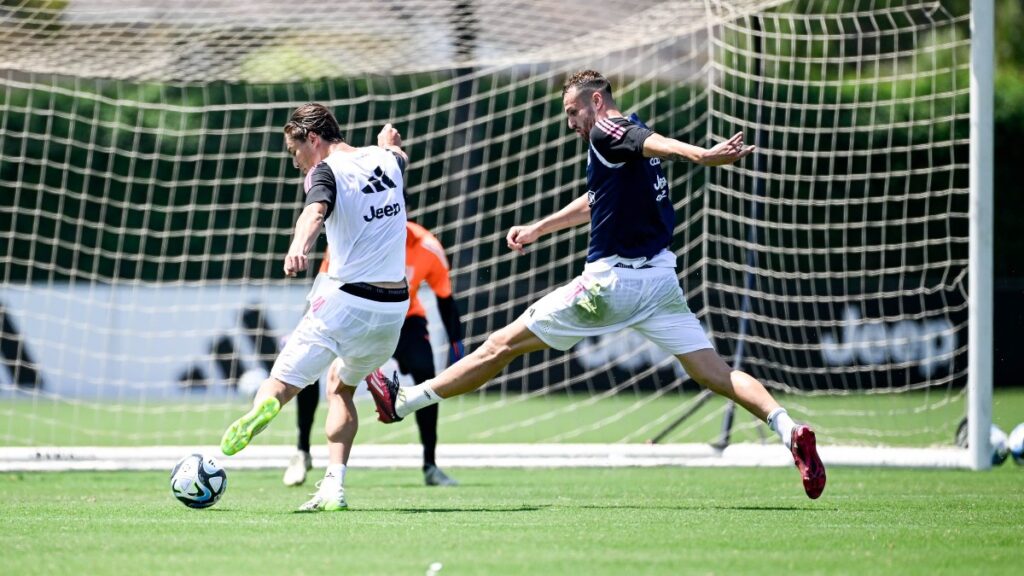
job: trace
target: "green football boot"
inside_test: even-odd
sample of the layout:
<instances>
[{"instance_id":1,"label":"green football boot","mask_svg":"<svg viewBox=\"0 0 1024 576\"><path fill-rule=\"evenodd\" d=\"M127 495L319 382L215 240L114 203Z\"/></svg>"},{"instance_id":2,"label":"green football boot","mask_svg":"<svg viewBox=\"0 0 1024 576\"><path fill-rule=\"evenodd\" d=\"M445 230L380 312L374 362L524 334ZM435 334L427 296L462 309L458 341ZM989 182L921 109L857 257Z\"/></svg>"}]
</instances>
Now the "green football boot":
<instances>
[{"instance_id":1,"label":"green football boot","mask_svg":"<svg viewBox=\"0 0 1024 576\"><path fill-rule=\"evenodd\" d=\"M279 412L281 407L279 400L274 397L270 397L231 424L225 432L221 441L221 449L224 454L230 456L239 452L251 442L252 438L264 430L269 423L274 419Z\"/></svg>"}]
</instances>

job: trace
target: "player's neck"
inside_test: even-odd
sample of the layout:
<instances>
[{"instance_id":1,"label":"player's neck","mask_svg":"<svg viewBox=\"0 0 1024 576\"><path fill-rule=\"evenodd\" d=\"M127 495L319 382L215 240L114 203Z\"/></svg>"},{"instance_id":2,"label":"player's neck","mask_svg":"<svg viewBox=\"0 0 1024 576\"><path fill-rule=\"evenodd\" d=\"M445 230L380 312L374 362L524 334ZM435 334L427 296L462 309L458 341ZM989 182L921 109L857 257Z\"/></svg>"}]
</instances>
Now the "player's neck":
<instances>
[{"instance_id":1,"label":"player's neck","mask_svg":"<svg viewBox=\"0 0 1024 576\"><path fill-rule=\"evenodd\" d=\"M598 120L609 118L625 117L618 108L606 108L598 113L597 116Z\"/></svg>"},{"instance_id":2,"label":"player's neck","mask_svg":"<svg viewBox=\"0 0 1024 576\"><path fill-rule=\"evenodd\" d=\"M355 151L356 148L343 141L331 143L328 148L327 153L325 157L335 152L342 152L346 153Z\"/></svg>"}]
</instances>

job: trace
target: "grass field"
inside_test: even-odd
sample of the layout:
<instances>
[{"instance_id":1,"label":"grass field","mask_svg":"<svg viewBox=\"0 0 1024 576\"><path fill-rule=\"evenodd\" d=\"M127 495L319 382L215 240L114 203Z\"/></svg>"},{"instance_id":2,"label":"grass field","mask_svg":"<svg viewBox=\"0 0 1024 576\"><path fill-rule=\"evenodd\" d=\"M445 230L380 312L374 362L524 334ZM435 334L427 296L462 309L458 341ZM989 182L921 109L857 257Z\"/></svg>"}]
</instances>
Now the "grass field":
<instances>
[{"instance_id":1,"label":"grass field","mask_svg":"<svg viewBox=\"0 0 1024 576\"><path fill-rule=\"evenodd\" d=\"M825 494L815 502L804 497L795 469L712 469L666 468L506 470L458 469L462 487L424 488L416 471L351 471L347 481L350 511L309 515L292 513L308 490L281 486L279 471L231 471L225 498L211 509L194 511L181 505L170 495L166 473L61 473L0 475L0 573L11 574L426 574L431 563L443 564L437 575L482 574L1019 574L1019 531L1024 525L1024 468L1009 464L988 473L833 467Z\"/></svg>"},{"instance_id":2,"label":"grass field","mask_svg":"<svg viewBox=\"0 0 1024 576\"><path fill-rule=\"evenodd\" d=\"M169 492L167 472L0 473L0 574L175 574L198 571L220 574L426 574L431 564L442 563L436 575L463 574L1018 574L1017 544L1024 521L1024 468L1009 463L991 472L831 467L827 491L818 502L806 499L793 468L453 469L463 486L450 489L426 488L416 470L352 470L346 483L351 509L345 513L306 515L292 513L312 488L290 489L280 484L280 471L229 470L229 487L224 499L210 510L193 511L176 502ZM690 398L614 397L592 404L565 397L472 397L443 406L441 442L640 442L668 422ZM7 446L174 444L211 444L246 404L243 399L220 404L184 403L151 406L21 400L0 402L0 432ZM788 398L796 417L811 413L824 438L871 426L863 414L885 419L905 444L949 444L963 404L912 394L885 398ZM372 421L372 406L362 402L360 443L416 443L416 429L410 422L388 427ZM671 442L707 441L719 428L722 403L716 399L667 439ZM1008 430L1024 418L1024 391L999 390L993 405L994 420ZM259 441L290 445L294 438L294 409L289 407ZM735 440L755 439L757 429L743 416Z\"/></svg>"},{"instance_id":3,"label":"grass field","mask_svg":"<svg viewBox=\"0 0 1024 576\"><path fill-rule=\"evenodd\" d=\"M576 443L645 442L669 424L693 399L693 394L672 394L661 397L625 394L600 399L578 394L574 396L471 395L447 401L442 406L440 425L441 442L449 443L571 442ZM113 446L158 444L175 445L216 445L225 427L246 409L247 399L206 403L199 401L160 404L87 402L34 398L0 401L0 446ZM958 422L965 410L962 396L948 396L935 392L869 396L779 396L794 418L814 424L820 440L827 443L884 444L903 446L952 445ZM362 421L358 439L359 443L418 443L417 429L412 420L388 427L378 424L371 403L367 398L357 403ZM717 396L663 440L667 442L709 442L718 436L724 401ZM999 389L994 396L992 420L1008 431L1024 420L1024 389ZM295 435L295 408L287 405L278 419L260 438L261 444L294 444ZM753 441L768 430L742 411L736 419L735 441ZM323 403L318 412L313 441L320 442L326 410Z\"/></svg>"}]
</instances>

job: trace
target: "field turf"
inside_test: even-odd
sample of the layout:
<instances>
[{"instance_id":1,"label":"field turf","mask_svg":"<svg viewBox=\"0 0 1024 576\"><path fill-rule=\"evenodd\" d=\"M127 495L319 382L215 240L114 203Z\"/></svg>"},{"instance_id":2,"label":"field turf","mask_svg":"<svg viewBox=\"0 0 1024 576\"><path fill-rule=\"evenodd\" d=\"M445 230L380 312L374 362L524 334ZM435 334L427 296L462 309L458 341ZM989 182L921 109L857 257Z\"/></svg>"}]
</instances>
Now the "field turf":
<instances>
[{"instance_id":1,"label":"field turf","mask_svg":"<svg viewBox=\"0 0 1024 576\"><path fill-rule=\"evenodd\" d=\"M694 401L695 394L674 394L658 397L626 393L604 398L558 395L531 397L520 394L469 395L447 401L442 406L438 432L441 444L464 443L641 443L661 432ZM138 402L74 401L38 397L0 400L0 446L90 446L209 445L218 443L224 428L248 408L248 398L204 402L201 396L190 402L144 403ZM835 444L914 446L952 446L958 421L965 412L963 395L948 397L943 394L911 393L892 395L830 396L779 396L795 419L814 424L820 443ZM420 438L413 418L389 427L376 423L372 400L368 396L357 401L361 424L356 442L363 444L418 444ZM724 399L715 397L662 440L667 443L704 443L716 439L721 427ZM993 398L993 420L1008 433L1015 425L1024 421L1024 388L998 389ZM295 445L295 403L286 406L272 425L260 437L260 444ZM737 412L733 442L754 442L772 433L744 411ZM326 404L321 402L313 430L312 442L322 443Z\"/></svg>"},{"instance_id":2,"label":"field turf","mask_svg":"<svg viewBox=\"0 0 1024 576\"><path fill-rule=\"evenodd\" d=\"M831 468L828 489L819 501L804 497L794 468L684 468L451 470L464 484L455 488L426 488L413 470L351 470L347 481L350 511L307 515L292 513L311 488L285 488L280 482L280 471L229 471L229 487L222 501L208 510L191 510L178 503L169 493L167 473L141 472L0 473L0 574L245 574L426 574L433 563L442 564L438 576L465 574L630 574L1018 574L1020 531L1024 523L1024 468L1010 463L989 472L854 468Z\"/></svg>"}]
</instances>

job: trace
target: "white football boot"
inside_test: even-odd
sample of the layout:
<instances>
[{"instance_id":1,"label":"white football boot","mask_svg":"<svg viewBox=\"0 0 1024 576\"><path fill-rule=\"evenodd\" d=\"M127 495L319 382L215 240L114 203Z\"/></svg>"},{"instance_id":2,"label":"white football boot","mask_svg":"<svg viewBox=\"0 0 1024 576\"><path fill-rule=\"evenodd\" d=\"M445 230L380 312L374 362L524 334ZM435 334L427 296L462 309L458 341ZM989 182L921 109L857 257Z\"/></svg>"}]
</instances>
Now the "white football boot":
<instances>
[{"instance_id":1,"label":"white football boot","mask_svg":"<svg viewBox=\"0 0 1024 576\"><path fill-rule=\"evenodd\" d=\"M317 483L318 491L312 495L311 499L298 508L298 512L339 511L347 510L347 502L345 498L344 487L336 479L326 478Z\"/></svg>"},{"instance_id":2,"label":"white football boot","mask_svg":"<svg viewBox=\"0 0 1024 576\"><path fill-rule=\"evenodd\" d=\"M297 451L291 459L283 475L283 483L287 486L297 486L302 485L306 481L307 473L312 467L312 461L310 453L302 451Z\"/></svg>"}]
</instances>

